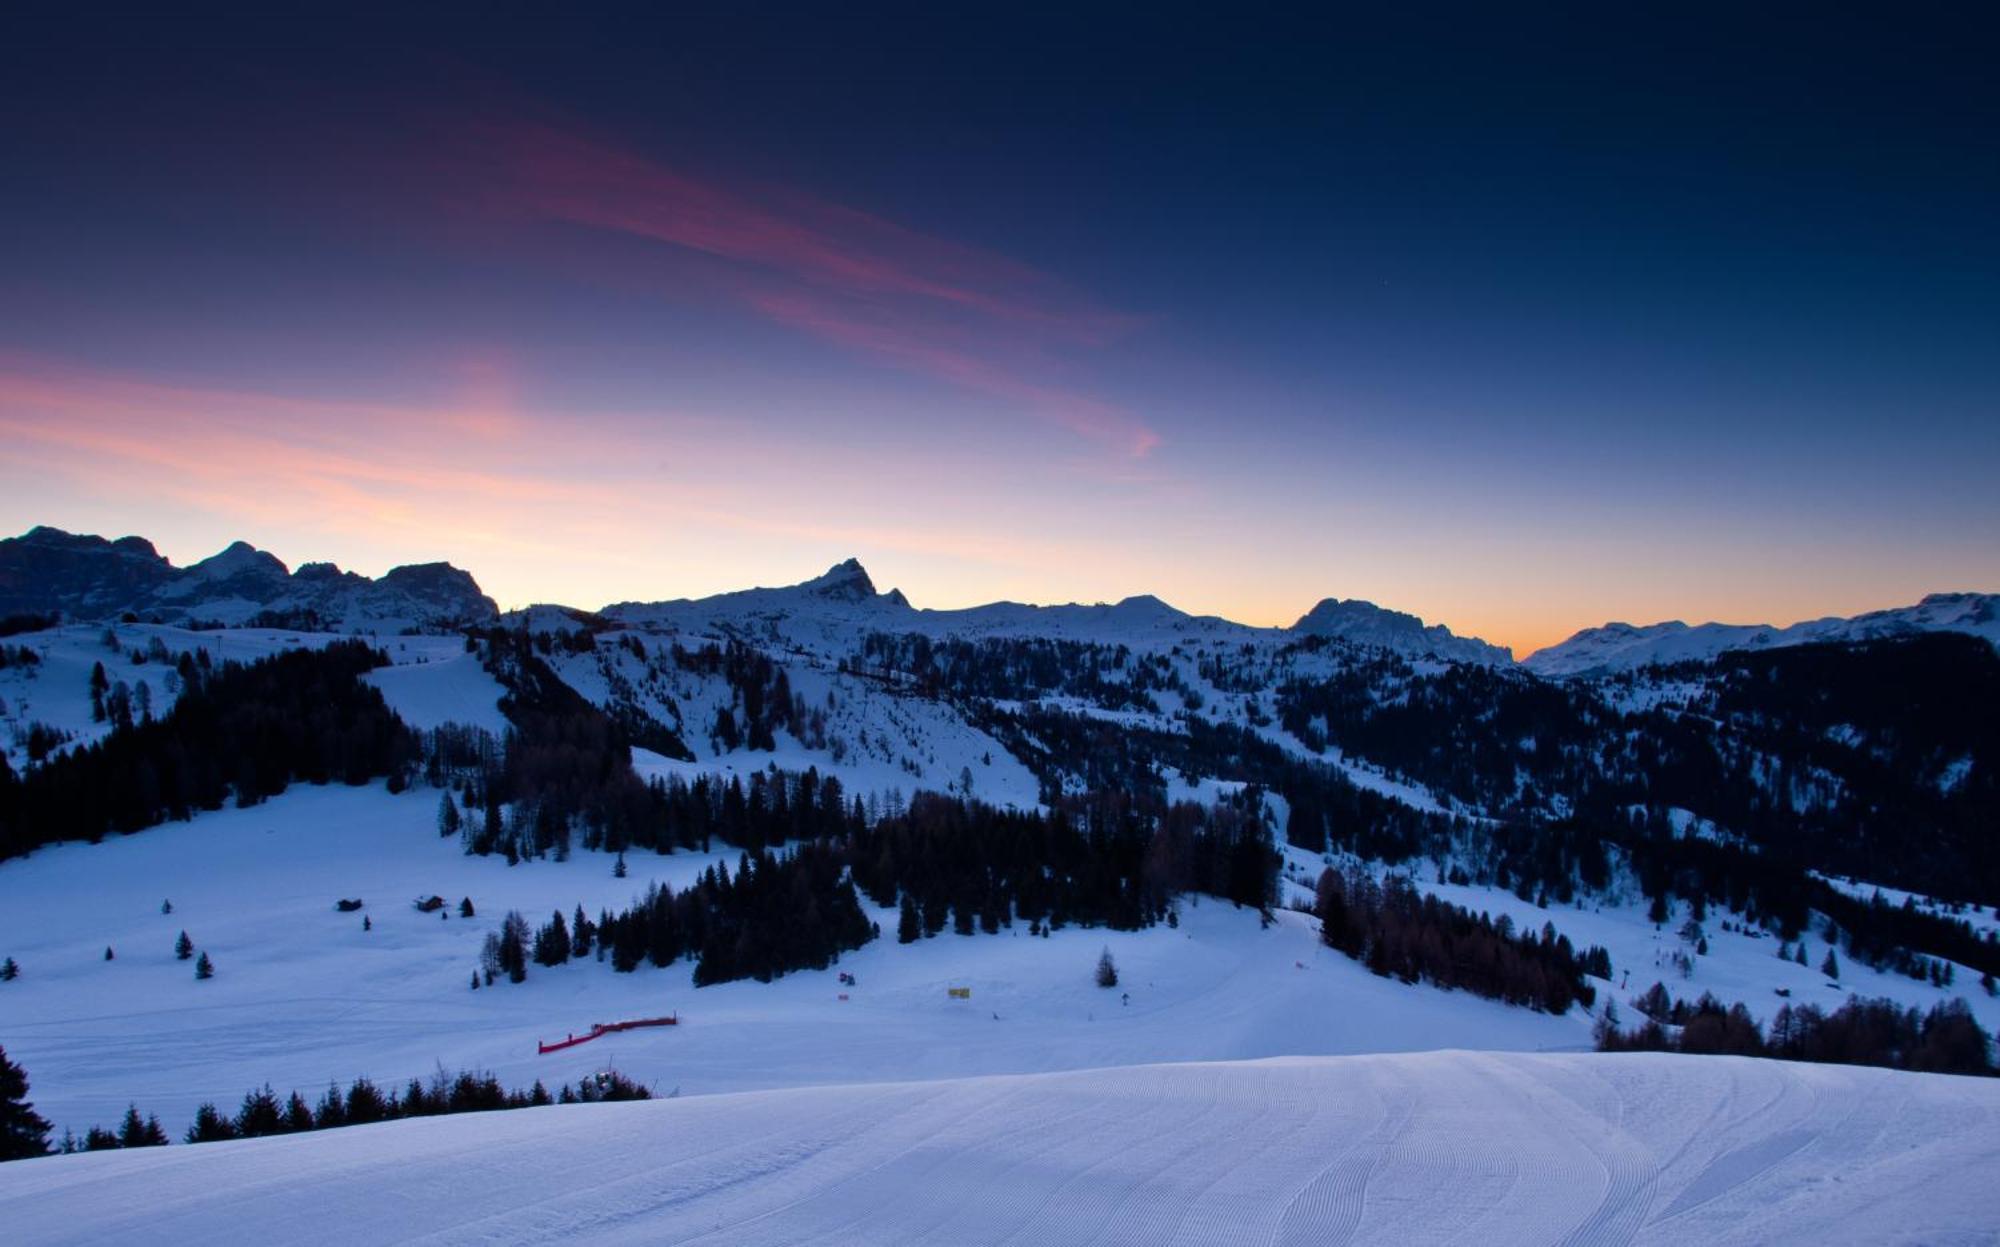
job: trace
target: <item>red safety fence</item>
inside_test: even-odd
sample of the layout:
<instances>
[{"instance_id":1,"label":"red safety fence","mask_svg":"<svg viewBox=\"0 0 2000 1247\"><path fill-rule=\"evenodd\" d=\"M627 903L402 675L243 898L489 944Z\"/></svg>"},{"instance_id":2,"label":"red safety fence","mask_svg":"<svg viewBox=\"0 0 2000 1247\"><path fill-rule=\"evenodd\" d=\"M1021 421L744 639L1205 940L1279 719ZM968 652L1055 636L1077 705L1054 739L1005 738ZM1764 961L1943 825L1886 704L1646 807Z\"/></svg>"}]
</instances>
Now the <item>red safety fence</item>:
<instances>
[{"instance_id":1,"label":"red safety fence","mask_svg":"<svg viewBox=\"0 0 2000 1247\"><path fill-rule=\"evenodd\" d=\"M608 1024L594 1023L588 1032L580 1036L572 1034L564 1040L551 1043L538 1042L538 1053L544 1055L577 1046L607 1034L636 1029L678 1025L678 1013L668 1016L620 1021Z\"/></svg>"}]
</instances>

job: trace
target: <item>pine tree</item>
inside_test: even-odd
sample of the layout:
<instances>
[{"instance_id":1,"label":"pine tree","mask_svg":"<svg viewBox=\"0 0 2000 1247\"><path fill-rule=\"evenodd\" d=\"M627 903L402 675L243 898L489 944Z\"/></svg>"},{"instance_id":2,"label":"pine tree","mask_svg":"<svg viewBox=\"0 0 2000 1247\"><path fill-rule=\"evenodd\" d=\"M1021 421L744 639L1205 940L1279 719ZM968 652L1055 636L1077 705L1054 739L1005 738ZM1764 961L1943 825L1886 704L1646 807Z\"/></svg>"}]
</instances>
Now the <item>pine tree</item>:
<instances>
[{"instance_id":1,"label":"pine tree","mask_svg":"<svg viewBox=\"0 0 2000 1247\"><path fill-rule=\"evenodd\" d=\"M1102 951L1096 967L1095 976L1096 984L1101 988L1117 987L1119 979L1115 963L1107 947Z\"/></svg>"},{"instance_id":2,"label":"pine tree","mask_svg":"<svg viewBox=\"0 0 2000 1247\"><path fill-rule=\"evenodd\" d=\"M437 822L438 832L441 838L447 838L458 835L462 826L462 818L448 791L441 794Z\"/></svg>"},{"instance_id":3,"label":"pine tree","mask_svg":"<svg viewBox=\"0 0 2000 1247\"><path fill-rule=\"evenodd\" d=\"M498 968L506 973L510 981L517 984L525 980L528 959L529 929L525 919L518 911L510 911L504 918L499 938Z\"/></svg>"},{"instance_id":4,"label":"pine tree","mask_svg":"<svg viewBox=\"0 0 2000 1247\"><path fill-rule=\"evenodd\" d=\"M0 981L11 981L17 978L19 974L19 966L11 956L0 962Z\"/></svg>"},{"instance_id":5,"label":"pine tree","mask_svg":"<svg viewBox=\"0 0 2000 1247\"><path fill-rule=\"evenodd\" d=\"M93 722L104 722L107 717L104 697L109 688L109 680L101 661L94 663L88 682Z\"/></svg>"},{"instance_id":6,"label":"pine tree","mask_svg":"<svg viewBox=\"0 0 2000 1247\"><path fill-rule=\"evenodd\" d=\"M132 1148L167 1145L168 1140L156 1116L142 1119L138 1113L135 1105L128 1105L128 1110L123 1120L117 1138L119 1147Z\"/></svg>"},{"instance_id":7,"label":"pine tree","mask_svg":"<svg viewBox=\"0 0 2000 1247\"><path fill-rule=\"evenodd\" d=\"M916 903L912 894L905 890L901 902L898 927L898 938L900 943L909 944L920 938L922 934L921 920Z\"/></svg>"},{"instance_id":8,"label":"pine tree","mask_svg":"<svg viewBox=\"0 0 2000 1247\"><path fill-rule=\"evenodd\" d=\"M223 1141L237 1137L234 1123L222 1115L213 1103L205 1102L197 1109L194 1120L183 1137L188 1144Z\"/></svg>"},{"instance_id":9,"label":"pine tree","mask_svg":"<svg viewBox=\"0 0 2000 1247\"><path fill-rule=\"evenodd\" d=\"M170 899L163 901L161 911L162 915L171 915L173 912L173 907Z\"/></svg>"},{"instance_id":10,"label":"pine tree","mask_svg":"<svg viewBox=\"0 0 2000 1247\"><path fill-rule=\"evenodd\" d=\"M469 897L463 897L459 907L459 913L462 918L470 919L476 916L475 908Z\"/></svg>"},{"instance_id":11,"label":"pine tree","mask_svg":"<svg viewBox=\"0 0 2000 1247\"><path fill-rule=\"evenodd\" d=\"M49 1154L48 1138L50 1123L35 1113L27 1097L30 1085L25 1070L7 1059L4 1048L0 1048L0 1162Z\"/></svg>"},{"instance_id":12,"label":"pine tree","mask_svg":"<svg viewBox=\"0 0 2000 1247\"><path fill-rule=\"evenodd\" d=\"M193 956L194 948L188 933L184 930L178 935L175 945L176 960L187 961Z\"/></svg>"},{"instance_id":13,"label":"pine tree","mask_svg":"<svg viewBox=\"0 0 2000 1247\"><path fill-rule=\"evenodd\" d=\"M109 962L115 959L114 949L110 946L106 946L102 960Z\"/></svg>"},{"instance_id":14,"label":"pine tree","mask_svg":"<svg viewBox=\"0 0 2000 1247\"><path fill-rule=\"evenodd\" d=\"M1822 973L1829 978L1837 981L1841 975L1839 965L1834 949L1830 947L1827 955L1820 968Z\"/></svg>"},{"instance_id":15,"label":"pine tree","mask_svg":"<svg viewBox=\"0 0 2000 1247\"><path fill-rule=\"evenodd\" d=\"M197 980L207 980L212 978L214 974L213 964L207 953L202 952L196 964L195 976Z\"/></svg>"}]
</instances>

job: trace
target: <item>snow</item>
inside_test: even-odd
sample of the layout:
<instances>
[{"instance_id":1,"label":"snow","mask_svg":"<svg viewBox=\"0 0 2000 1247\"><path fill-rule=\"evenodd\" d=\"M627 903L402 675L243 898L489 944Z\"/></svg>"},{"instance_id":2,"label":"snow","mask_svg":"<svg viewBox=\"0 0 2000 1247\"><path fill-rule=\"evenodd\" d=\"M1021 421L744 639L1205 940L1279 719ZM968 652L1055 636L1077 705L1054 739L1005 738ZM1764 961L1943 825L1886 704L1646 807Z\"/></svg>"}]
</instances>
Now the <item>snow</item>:
<instances>
[{"instance_id":1,"label":"snow","mask_svg":"<svg viewBox=\"0 0 2000 1247\"><path fill-rule=\"evenodd\" d=\"M1976 906L1969 907L1918 893L1836 875L1814 871L1809 873L1845 895L1867 903L1879 895L1886 904L1899 908L1908 905L1917 910L1948 921L1964 922L1978 935L1985 938L2000 938L2000 907Z\"/></svg>"},{"instance_id":2,"label":"snow","mask_svg":"<svg viewBox=\"0 0 2000 1247\"><path fill-rule=\"evenodd\" d=\"M92 721L88 684L92 666L101 661L112 684L123 681L135 690L143 680L150 690L154 716L163 716L174 703L171 677L180 654L206 652L212 663L254 661L289 649L324 646L347 635L278 629L193 630L153 624L66 625L7 638L0 644L31 649L42 661L0 670L0 747L18 772L26 762L22 741L30 723L43 723L69 733L71 745L89 743L110 731L110 723ZM416 727L435 726L438 714L458 715L480 727L494 724L492 708L484 706L483 673L475 660L447 675L403 675L389 669L371 675L393 707ZM465 657L459 637L364 635L362 639L382 649L396 666L449 664ZM142 659L153 639L159 639L170 657L166 663ZM116 650L104 642L107 633L119 641ZM486 677L485 682L498 696L498 685Z\"/></svg>"},{"instance_id":3,"label":"snow","mask_svg":"<svg viewBox=\"0 0 2000 1247\"><path fill-rule=\"evenodd\" d=\"M1931 631L1967 632L2000 647L2000 595L1969 593L1929 594L1917 605L1870 612L1849 618L1830 617L1800 622L1787 627L1709 623L1692 626L1678 620L1642 626L1617 622L1582 630L1557 645L1547 647L1520 660L1523 667L1543 677L1560 678L1629 670L1651 664L1710 659L1727 650L1777 648L1816 642L1872 640Z\"/></svg>"},{"instance_id":4,"label":"snow","mask_svg":"<svg viewBox=\"0 0 2000 1247\"><path fill-rule=\"evenodd\" d=\"M435 660L399 664L370 672L362 678L379 689L392 710L411 727L425 731L450 723L468 725L503 736L509 725L498 705L506 690L484 669L477 656L461 650Z\"/></svg>"},{"instance_id":5,"label":"snow","mask_svg":"<svg viewBox=\"0 0 2000 1247\"><path fill-rule=\"evenodd\" d=\"M553 910L624 908L655 880L678 887L738 853L630 855L624 880L601 853L511 867L436 836L437 793L378 785L314 788L94 845L61 845L0 865L0 952L23 967L0 991L0 1037L58 1130L114 1124L132 1102L179 1135L202 1100L229 1110L256 1085L308 1095L365 1075L386 1086L466 1067L493 1071L507 1086L558 1085L611 1065L675 1100L405 1122L305 1137L0 1165L0 1222L32 1242L200 1240L393 1241L912 1241L1990 1241L2000 1196L1975 1177L2000 1159L2000 1083L1705 1058L1590 1054L1588 1014L1554 1017L1376 976L1319 944L1314 919L1184 898L1177 927L940 937L898 945L894 910L869 911L887 934L826 971L693 990L689 963L620 976L601 963L532 968L527 983L469 989L480 942L510 908L541 924ZM1290 633L1189 616L1148 597L1111 605L918 611L844 564L808 585L606 611L645 634L648 658L615 644L549 658L566 681L599 705L629 704L681 733L695 762L634 750L642 776L817 768L860 796L961 787L996 805L1035 806L1036 778L959 707L837 670L868 630L1070 637L1169 657L1215 721L1249 722L1244 699L1199 677L1203 659L1264 676L1332 669L1352 655L1292 649ZM1503 891L1418 880L1424 892L1610 950L1620 1013L1656 979L1687 999L1708 990L1768 1021L1781 1005L1883 995L1920 1008L1963 996L1988 1030L2000 1030L2000 1006L1962 965L1950 990L1847 962L1837 985L1818 972L1825 944L1809 936L1806 967L1776 957L1778 941L1711 910L1704 956L1679 937L1686 907L1657 929L1638 899L1541 908ZM94 625L9 638L44 655L41 665L0 671L7 726L46 722L92 740L86 677L100 660L115 680L150 679L156 714L171 704L161 664L130 661L150 641L238 660L334 638L280 630L199 631L123 626L115 654ZM824 729L779 730L774 751L718 750L707 729L732 696L727 681L661 661L664 640L749 638L777 664ZM414 728L453 722L504 732L500 687L456 637L375 637L395 664L366 676ZM1416 809L1444 809L1428 790L1335 749L1319 754L1270 725L1258 734ZM670 1012L681 1026L624 1033L545 1057L535 1045L608 1021ZM1306 900L1324 859L1286 849L1287 897ZM1170 695L1160 716L1049 699L1081 713L1175 731ZM1174 774L1170 794L1212 804L1240 784ZM1926 600L1933 626L1980 624L1977 600ZM206 983L171 951L182 928L218 967ZM1114 954L1122 984L1107 992L1090 981L1100 948ZM451 902L442 918L409 904L436 892ZM361 896L373 929L333 906ZM1677 810L1683 834L1714 834Z\"/></svg>"},{"instance_id":6,"label":"snow","mask_svg":"<svg viewBox=\"0 0 2000 1247\"><path fill-rule=\"evenodd\" d=\"M540 924L556 909L625 907L655 878L679 886L725 855L628 853L629 878L615 879L607 855L581 852L565 863L470 857L434 831L436 795L420 788L394 797L375 787L299 787L259 807L223 810L96 845L59 845L0 865L0 951L21 963L21 978L0 986L1 1043L31 1073L37 1107L61 1129L113 1123L133 1101L179 1134L203 1099L229 1108L262 1082L311 1094L362 1075L398 1084L443 1066L491 1068L508 1085L571 1081L612 1061L635 1078L689 1095L810 1084L1047 1071L1145 1062L1471 1047L1530 1050L1587 1046L1588 1018L1557 1018L1453 993L1381 979L1319 944L1311 918L1286 912L1267 930L1252 912L1210 899L1182 901L1179 925L1135 933L1069 928L1042 939L1016 931L897 944L893 910L871 911L886 935L840 961L859 983L844 989L831 970L692 990L688 963L623 975L593 961L532 970L525 984L469 989L480 941L512 907ZM542 1058L534 1045L600 1022L680 1010L684 1024L670 1031L629 1033ZM181 929L216 962L216 978L200 983L171 950ZM1110 948L1130 1003L1090 982L1097 953ZM373 929L333 906L342 897L364 898ZM412 899L443 894L449 918L415 913ZM971 1002L950 1001L947 986L971 986ZM475 920L456 916L461 896L475 901Z\"/></svg>"},{"instance_id":7,"label":"snow","mask_svg":"<svg viewBox=\"0 0 2000 1247\"><path fill-rule=\"evenodd\" d=\"M1536 1056L1452 1053L1153 1065L1076 1072L847 1086L423 1119L276 1139L50 1158L0 1166L0 1216L18 1240L43 1244L277 1241L291 1243L964 1243L1102 1244L1548 1243L1864 1244L1987 1242L2000 1218L2000 1190L1984 1179L2000 1164L2000 1083L1865 1069L1653 1054Z\"/></svg>"},{"instance_id":8,"label":"snow","mask_svg":"<svg viewBox=\"0 0 2000 1247\"><path fill-rule=\"evenodd\" d=\"M1710 949L1704 956L1678 934L1692 916L1686 902L1676 902L1669 917L1658 929L1645 919L1646 902L1638 898L1625 905L1593 900L1583 907L1551 905L1545 909L1503 890L1421 881L1419 889L1473 910L1510 917L1517 929L1538 930L1550 922L1580 950L1599 944L1611 955L1622 1023L1629 1027L1639 1019L1631 1003L1657 980L1677 998L1695 999L1709 991L1726 1004L1740 1002L1764 1025L1786 1004L1815 1004L1830 1011L1851 996L1889 999L1922 1010L1962 997L1988 1032L2000 1031L2000 1002L1978 988L1979 971L1957 964L1954 986L1943 988L1899 974L1876 971L1839 951L1841 977L1836 984L1818 971L1830 946L1816 935L1804 936L1808 965L1778 959L1779 940L1767 931L1742 929L1739 917L1718 906L1710 908L1701 926ZM1685 977L1674 958L1684 951L1693 969ZM1737 929L1724 930L1725 919Z\"/></svg>"},{"instance_id":9,"label":"snow","mask_svg":"<svg viewBox=\"0 0 2000 1247\"><path fill-rule=\"evenodd\" d=\"M1126 932L1069 928L1043 940L1012 932L896 944L894 911L870 911L887 935L841 960L859 984L844 990L831 970L692 990L688 964L623 976L596 962L533 969L526 984L469 989L479 944L510 907L541 923L555 910L624 908L654 879L680 887L718 860L735 864L738 854L629 854L625 880L599 852L508 868L503 859L469 857L435 832L436 794L421 788L392 797L380 787L299 787L261 806L217 811L97 845L58 845L0 866L0 954L16 958L23 976L0 987L0 1043L31 1072L37 1105L62 1129L112 1123L134 1101L179 1133L203 1099L228 1107L261 1083L312 1093L362 1075L397 1084L444 1066L490 1068L510 1085L573 1080L610 1062L643 1081L691 1095L826 1083L1048 1071L1153 1062L1467 1048L1533 1051L1587 1048L1590 1019L1580 1009L1561 1019L1426 986L1394 984L1320 945L1310 916L1280 910L1274 927L1215 899L1183 898L1179 927ZM1826 948L1813 939L1806 968L1776 958L1777 940L1723 928L1720 909L1704 923L1711 952L1699 957L1677 937L1684 909L1656 931L1640 903L1540 908L1500 890L1420 882L1421 889L1534 930L1551 921L1580 948L1605 945L1624 984L1608 984L1630 1025L1630 1001L1659 979L1679 997L1711 991L1767 1020L1787 1000L1833 1006L1853 992L1925 1007L1961 995L1988 1029L2000 1030L2000 1007L1962 966L1953 990L1845 962L1838 989L1817 972ZM678 1010L686 1021L674 1031L626 1034L541 1058L534 1044L606 1021ZM219 967L216 979L198 984L171 948L183 928ZM1119 964L1128 1004L1090 984L1090 967L1107 946ZM1321 859L1288 850L1293 896L1307 897ZM374 930L332 906L341 897L362 897ZM450 917L416 914L412 899L443 894ZM1694 970L1685 980L1671 959L1685 948ZM974 988L970 1004L946 998L955 984ZM473 921L456 916L460 896L475 901Z\"/></svg>"}]
</instances>

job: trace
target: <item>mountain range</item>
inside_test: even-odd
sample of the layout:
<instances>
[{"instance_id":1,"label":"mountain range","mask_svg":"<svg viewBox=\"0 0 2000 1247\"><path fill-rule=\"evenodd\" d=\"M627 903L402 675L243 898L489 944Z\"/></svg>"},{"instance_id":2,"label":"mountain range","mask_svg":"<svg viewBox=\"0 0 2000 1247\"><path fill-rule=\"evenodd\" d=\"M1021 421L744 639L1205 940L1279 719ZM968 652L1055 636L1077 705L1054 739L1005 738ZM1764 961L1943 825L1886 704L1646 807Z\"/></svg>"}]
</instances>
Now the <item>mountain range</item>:
<instances>
[{"instance_id":1,"label":"mountain range","mask_svg":"<svg viewBox=\"0 0 2000 1247\"><path fill-rule=\"evenodd\" d=\"M215 555L183 568L172 565L148 540L133 535L113 540L43 526L0 542L0 615L56 614L82 622L131 616L168 623L237 626L256 624L330 631L436 631L489 622L499 613L471 575L445 562L399 566L375 580L324 562L305 563L294 572L277 557L239 540Z\"/></svg>"},{"instance_id":2,"label":"mountain range","mask_svg":"<svg viewBox=\"0 0 2000 1247\"><path fill-rule=\"evenodd\" d=\"M1511 650L1364 600L1325 597L1288 628L1264 628L1184 612L1149 594L1100 604L1031 605L1004 601L964 609L919 609L900 590L879 591L863 565L851 558L798 585L740 590L704 598L609 604L597 616L627 624L818 631L828 637L860 627L959 637L1042 636L1094 642L1240 634L1246 642L1317 638L1389 651L1408 657L1523 669L1547 679L1602 675L1663 663L1707 660L1727 651L1771 649L1813 642L1868 640L1938 631L1969 633L2000 646L2000 594L1932 593L1915 605L1778 626L1670 621L1640 626L1616 621L1585 630L1516 662ZM398 566L376 580L318 561L291 570L278 557L240 541L188 567L175 567L146 538L79 535L44 526L0 542L0 615L53 614L84 622L130 615L160 622L239 626L255 623L333 631L449 631L499 620L501 613L469 573L444 562ZM507 621L559 628L583 614L568 607L539 606L507 614Z\"/></svg>"}]
</instances>

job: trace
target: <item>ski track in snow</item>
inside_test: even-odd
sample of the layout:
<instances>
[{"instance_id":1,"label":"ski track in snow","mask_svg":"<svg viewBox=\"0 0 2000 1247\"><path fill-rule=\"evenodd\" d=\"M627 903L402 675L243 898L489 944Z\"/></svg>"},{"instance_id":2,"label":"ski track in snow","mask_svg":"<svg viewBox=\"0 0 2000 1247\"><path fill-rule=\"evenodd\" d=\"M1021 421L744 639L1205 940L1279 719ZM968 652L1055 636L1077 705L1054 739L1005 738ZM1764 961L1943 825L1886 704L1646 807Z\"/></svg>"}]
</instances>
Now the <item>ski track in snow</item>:
<instances>
[{"instance_id":1,"label":"ski track in snow","mask_svg":"<svg viewBox=\"0 0 2000 1247\"><path fill-rule=\"evenodd\" d=\"M1215 1244L1990 1242L2000 1222L2000 1191L1984 1179L2000 1161L2000 1083L1855 1068L1659 1055L1446 1053L1185 1064L802 1089L414 1120L280 1139L45 1159L0 1166L0 1217L14 1241L34 1244L281 1241L306 1244L729 1243Z\"/></svg>"}]
</instances>

